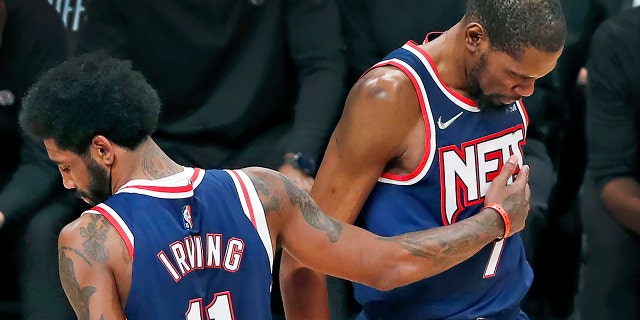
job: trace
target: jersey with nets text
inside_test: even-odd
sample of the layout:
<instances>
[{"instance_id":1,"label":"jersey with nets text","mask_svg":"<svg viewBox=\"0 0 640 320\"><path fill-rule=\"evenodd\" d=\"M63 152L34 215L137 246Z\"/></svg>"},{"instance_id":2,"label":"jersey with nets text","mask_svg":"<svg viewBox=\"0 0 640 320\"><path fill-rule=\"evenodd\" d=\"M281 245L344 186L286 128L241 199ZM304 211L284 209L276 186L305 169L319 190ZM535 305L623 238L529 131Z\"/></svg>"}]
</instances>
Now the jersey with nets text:
<instances>
[{"instance_id":1,"label":"jersey with nets text","mask_svg":"<svg viewBox=\"0 0 640 320\"><path fill-rule=\"evenodd\" d=\"M523 159L522 147L525 141L528 118L521 101L512 102L504 111L481 112L475 102L453 91L442 82L435 65L427 53L415 43L409 41L373 67L393 66L403 71L411 80L418 96L425 128L425 151L419 166L408 175L382 174L363 207L356 224L379 235L388 236L453 224L479 212L490 184L511 155L517 155L521 166ZM533 275L526 259L520 235L516 234L510 238L490 244L466 261L440 274L385 293L360 284L354 284L356 298L365 309L358 319L442 319L455 320L483 318L512 320L522 316L519 305L529 288Z\"/></svg>"}]
</instances>

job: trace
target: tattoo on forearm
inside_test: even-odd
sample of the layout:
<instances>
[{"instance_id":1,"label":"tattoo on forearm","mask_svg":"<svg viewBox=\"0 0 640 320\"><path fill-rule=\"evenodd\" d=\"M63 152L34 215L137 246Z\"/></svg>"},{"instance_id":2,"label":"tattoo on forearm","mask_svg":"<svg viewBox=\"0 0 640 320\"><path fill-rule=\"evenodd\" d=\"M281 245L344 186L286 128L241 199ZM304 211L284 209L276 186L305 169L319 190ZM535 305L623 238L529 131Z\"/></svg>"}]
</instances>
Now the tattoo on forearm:
<instances>
[{"instance_id":1,"label":"tattoo on forearm","mask_svg":"<svg viewBox=\"0 0 640 320\"><path fill-rule=\"evenodd\" d=\"M104 264L109 258L108 252L106 246L107 235L111 226L109 222L103 217L99 215L91 215L91 220L86 227L80 227L80 234L85 240L83 244L84 246L84 252L93 260Z\"/></svg>"},{"instance_id":2,"label":"tattoo on forearm","mask_svg":"<svg viewBox=\"0 0 640 320\"><path fill-rule=\"evenodd\" d=\"M445 265L450 265L451 259L458 258L461 262L470 249L476 246L487 238L486 226L492 222L486 221L467 220L459 223L460 228L454 234L449 230L444 229L419 231L405 234L393 237L378 237L377 239L383 241L391 242L408 251L414 256L432 260L435 268Z\"/></svg>"},{"instance_id":3,"label":"tattoo on forearm","mask_svg":"<svg viewBox=\"0 0 640 320\"><path fill-rule=\"evenodd\" d=\"M388 237L378 237L377 240L392 242L404 249L410 252L414 256L427 259L441 256L443 252L447 252L451 247L447 242L439 240L437 236L424 235L423 233L411 233L401 236L386 238Z\"/></svg>"},{"instance_id":4,"label":"tattoo on forearm","mask_svg":"<svg viewBox=\"0 0 640 320\"><path fill-rule=\"evenodd\" d=\"M142 168L144 173L150 178L160 178L175 174L181 172L182 168L176 164L163 152L157 146L152 144L146 147L143 157L142 162Z\"/></svg>"},{"instance_id":5,"label":"tattoo on forearm","mask_svg":"<svg viewBox=\"0 0 640 320\"><path fill-rule=\"evenodd\" d=\"M61 281L64 286L69 299L73 306L77 315L79 320L90 319L89 298L96 292L96 288L92 286L86 286L81 289L77 280L72 259L65 255L66 250L59 250L59 264Z\"/></svg>"},{"instance_id":6,"label":"tattoo on forearm","mask_svg":"<svg viewBox=\"0 0 640 320\"><path fill-rule=\"evenodd\" d=\"M307 193L296 186L283 176L281 176L281 179L284 183L290 199L293 205L298 205L306 221L312 226L318 229L326 232L326 234L330 241L337 242L340 238L343 226L338 221L324 214Z\"/></svg>"}]
</instances>

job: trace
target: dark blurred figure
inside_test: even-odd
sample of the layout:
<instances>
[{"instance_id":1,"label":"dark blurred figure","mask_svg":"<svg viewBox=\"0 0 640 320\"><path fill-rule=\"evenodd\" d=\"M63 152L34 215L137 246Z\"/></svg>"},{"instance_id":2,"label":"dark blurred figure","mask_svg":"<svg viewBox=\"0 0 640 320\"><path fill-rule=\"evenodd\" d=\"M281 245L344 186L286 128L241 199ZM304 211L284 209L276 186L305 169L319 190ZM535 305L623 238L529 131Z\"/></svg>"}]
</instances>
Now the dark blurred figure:
<instances>
[{"instance_id":1,"label":"dark blurred figure","mask_svg":"<svg viewBox=\"0 0 640 320\"><path fill-rule=\"evenodd\" d=\"M76 47L77 35L82 22L86 15L86 9L85 7L91 0L47 0L60 16L64 26L67 31L67 38L70 50Z\"/></svg>"},{"instance_id":2,"label":"dark blurred figure","mask_svg":"<svg viewBox=\"0 0 640 320\"><path fill-rule=\"evenodd\" d=\"M531 120L525 152L525 161L533 168L530 183L532 189L531 210L526 227L522 234L528 259L534 271L534 281L523 306L532 319L567 319L574 311L574 301L580 277L580 270L582 235L579 208L576 204L583 177L586 160L584 141L584 92L582 84L577 81L580 68L584 65L591 35L602 11L595 1L573 0L562 0L568 32L564 51L554 71L539 81L538 90L530 97L524 100Z\"/></svg>"},{"instance_id":3,"label":"dark blurred figure","mask_svg":"<svg viewBox=\"0 0 640 320\"><path fill-rule=\"evenodd\" d=\"M133 68L142 72L159 94L163 105L158 128L153 138L169 156L182 165L206 168L236 168L257 165L279 170L302 188L310 189L317 166L341 109L346 91L344 45L340 31L339 12L334 0L248 0L188 1L166 0L143 1L135 0L93 0L86 6L87 20L80 28L77 54L102 49L114 57L132 60ZM276 266L274 270L273 309L277 317L282 315Z\"/></svg>"},{"instance_id":4,"label":"dark blurred figure","mask_svg":"<svg viewBox=\"0 0 640 320\"><path fill-rule=\"evenodd\" d=\"M631 0L562 0L567 22L568 32L565 48L556 68L550 75L542 79L534 95L524 100L531 119L524 159L533 167L530 182L532 190L531 211L526 227L522 234L529 261L534 269L535 278L523 307L532 319L567 319L577 311L574 303L581 279L580 272L583 251L581 213L588 208L580 207L579 196L587 161L585 139L585 95L586 73L584 69L593 33L600 23L608 17L631 6Z\"/></svg>"},{"instance_id":5,"label":"dark blurred figure","mask_svg":"<svg viewBox=\"0 0 640 320\"><path fill-rule=\"evenodd\" d=\"M588 168L583 200L583 219L587 242L587 253L584 271L583 289L580 295L582 319L640 319L640 237L640 186L639 180L640 116L640 57L637 52L640 47L640 7L624 12L602 23L593 37L587 69L588 73L586 126L588 151Z\"/></svg>"},{"instance_id":6,"label":"dark blurred figure","mask_svg":"<svg viewBox=\"0 0 640 320\"><path fill-rule=\"evenodd\" d=\"M422 1L417 0L403 1L375 0L343 0L338 2L340 7L347 47L349 78L350 86L370 67L379 61L389 53L410 40L420 43L424 41L426 33L443 31L454 25L465 12L466 0L444 0Z\"/></svg>"},{"instance_id":7,"label":"dark blurred figure","mask_svg":"<svg viewBox=\"0 0 640 320\"><path fill-rule=\"evenodd\" d=\"M59 17L45 0L0 0L0 34L2 38L0 45L0 149L2 153L2 169L0 173L0 243L7 248L0 266L0 319L16 318L20 312L23 319L70 319L74 314L58 281L57 250L57 237L61 228L75 217L77 201L61 190L58 170L49 160L43 146L21 136L17 120L17 115L23 95L29 87L44 72L67 58L68 52L65 31Z\"/></svg>"}]
</instances>

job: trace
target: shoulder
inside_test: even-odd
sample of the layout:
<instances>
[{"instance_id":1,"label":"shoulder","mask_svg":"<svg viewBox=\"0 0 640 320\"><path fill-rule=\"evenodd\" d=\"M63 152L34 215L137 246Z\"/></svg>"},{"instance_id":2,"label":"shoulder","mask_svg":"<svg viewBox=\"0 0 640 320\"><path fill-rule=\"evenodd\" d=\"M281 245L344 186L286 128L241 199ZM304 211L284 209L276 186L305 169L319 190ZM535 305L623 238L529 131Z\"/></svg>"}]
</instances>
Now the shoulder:
<instances>
[{"instance_id":1,"label":"shoulder","mask_svg":"<svg viewBox=\"0 0 640 320\"><path fill-rule=\"evenodd\" d=\"M287 180L286 176L274 170L262 167L247 167L239 170L248 176L252 183L260 194L261 189L268 188L273 188L277 184Z\"/></svg>"},{"instance_id":2,"label":"shoulder","mask_svg":"<svg viewBox=\"0 0 640 320\"><path fill-rule=\"evenodd\" d=\"M342 117L334 133L335 138L340 144L350 141L349 148L363 146L362 151L368 152L372 150L388 153L384 150L390 149L390 154L397 155L402 142L404 142L417 123L422 120L420 104L417 93L410 78L401 70L392 66L382 66L371 69L359 79L348 95ZM364 142L371 142L378 147L364 146Z\"/></svg>"},{"instance_id":3,"label":"shoulder","mask_svg":"<svg viewBox=\"0 0 640 320\"><path fill-rule=\"evenodd\" d=\"M123 248L126 250L126 245L113 225L102 214L86 213L64 227L60 233L58 243L60 250L70 250L76 252L84 252L83 258L90 264L95 263L103 264L107 265L111 264L111 252L121 252Z\"/></svg>"},{"instance_id":4,"label":"shoulder","mask_svg":"<svg viewBox=\"0 0 640 320\"><path fill-rule=\"evenodd\" d=\"M60 241L71 242L84 237L90 232L101 230L107 231L113 228L111 224L103 215L95 213L87 213L82 215L75 220L65 226L60 233Z\"/></svg>"},{"instance_id":5,"label":"shoulder","mask_svg":"<svg viewBox=\"0 0 640 320\"><path fill-rule=\"evenodd\" d=\"M286 209L290 204L292 198L299 197L305 192L288 179L285 175L277 171L261 167L249 167L241 170L249 177L257 192L266 214L273 211L280 211Z\"/></svg>"},{"instance_id":6,"label":"shoulder","mask_svg":"<svg viewBox=\"0 0 640 320\"><path fill-rule=\"evenodd\" d=\"M92 213L83 214L75 220L65 226L62 230L60 234L62 238L72 238L76 236L81 234L87 228L110 228L111 226L110 222L106 218L100 214Z\"/></svg>"},{"instance_id":7,"label":"shoulder","mask_svg":"<svg viewBox=\"0 0 640 320\"><path fill-rule=\"evenodd\" d=\"M353 86L349 94L347 101L347 107L351 104L362 101L369 105L373 104L381 106L390 106L394 108L396 113L402 105L410 105L412 108L417 101L417 94L414 85L410 77L402 70L392 65L381 65L373 68L366 72Z\"/></svg>"},{"instance_id":8,"label":"shoulder","mask_svg":"<svg viewBox=\"0 0 640 320\"><path fill-rule=\"evenodd\" d=\"M360 78L353 87L352 91L358 92L366 97L374 99L382 99L387 98L391 95L399 95L406 92L413 92L413 85L411 80L405 72L400 69L390 65L376 67L371 69Z\"/></svg>"}]
</instances>

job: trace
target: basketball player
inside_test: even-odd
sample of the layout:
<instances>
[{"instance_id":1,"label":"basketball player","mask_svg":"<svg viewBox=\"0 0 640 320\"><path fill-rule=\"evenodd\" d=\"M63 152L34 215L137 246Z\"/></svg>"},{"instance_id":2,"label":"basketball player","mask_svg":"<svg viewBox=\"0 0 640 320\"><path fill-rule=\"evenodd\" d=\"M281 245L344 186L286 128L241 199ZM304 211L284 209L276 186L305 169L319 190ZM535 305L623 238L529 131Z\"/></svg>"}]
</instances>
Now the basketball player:
<instances>
[{"instance_id":1,"label":"basketball player","mask_svg":"<svg viewBox=\"0 0 640 320\"><path fill-rule=\"evenodd\" d=\"M342 117L334 131L311 193L321 208L340 221L358 224L377 235L394 236L411 231L455 225L468 220L481 212L491 182L512 154L523 164L522 148L525 141L528 118L520 99L533 94L535 81L553 69L562 51L566 34L565 22L560 3L556 0L469 0L462 20L445 32L429 34L423 44L409 43L394 51L364 74L351 90ZM414 284L386 292L361 284L354 284L354 295L363 308L358 319L527 319L520 311L520 302L530 286L533 275L526 259L520 235L485 246L468 260L445 272ZM282 297L292 319L304 313L302 306L321 314L326 302L324 279L306 270L294 260L284 256L282 266L282 291L292 293Z\"/></svg>"},{"instance_id":2,"label":"basketball player","mask_svg":"<svg viewBox=\"0 0 640 320\"><path fill-rule=\"evenodd\" d=\"M429 276L455 265L498 238L507 237L522 229L529 208L528 169L526 165L512 184L507 184L516 168L516 158L512 158L495 180L486 198L494 204L477 215L453 226L391 237L380 237L353 226L343 224L323 214L307 194L277 172L257 167L238 170L206 170L181 166L169 159L150 137L156 125L160 109L158 96L138 71L132 71L130 63L117 60L99 52L73 58L48 72L30 89L20 116L21 125L28 133L44 142L50 158L58 164L65 187L74 190L78 196L95 206L63 229L59 238L59 269L64 289L79 319L269 319L271 278L274 251L279 244L297 258L320 271L386 290Z\"/></svg>"}]
</instances>

